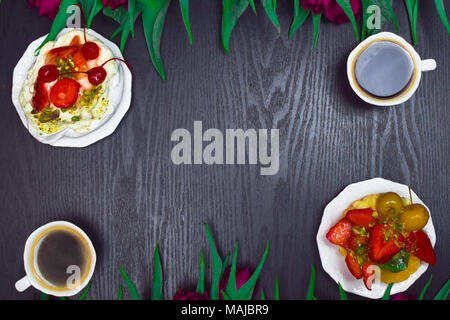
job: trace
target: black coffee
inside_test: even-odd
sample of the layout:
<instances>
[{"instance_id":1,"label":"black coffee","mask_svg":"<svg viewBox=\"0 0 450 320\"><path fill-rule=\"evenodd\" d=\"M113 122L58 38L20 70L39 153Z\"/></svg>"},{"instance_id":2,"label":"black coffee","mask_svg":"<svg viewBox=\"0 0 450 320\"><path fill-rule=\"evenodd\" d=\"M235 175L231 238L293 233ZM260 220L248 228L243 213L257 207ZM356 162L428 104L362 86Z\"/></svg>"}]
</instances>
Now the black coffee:
<instances>
[{"instance_id":1,"label":"black coffee","mask_svg":"<svg viewBox=\"0 0 450 320\"><path fill-rule=\"evenodd\" d=\"M370 94L381 98L385 98L397 95L406 89L411 80L414 70L414 66L411 58L407 51L397 44L393 42L385 41L378 41L370 45L361 53L356 62L355 71L356 80L361 87Z\"/></svg>"},{"instance_id":2,"label":"black coffee","mask_svg":"<svg viewBox=\"0 0 450 320\"><path fill-rule=\"evenodd\" d=\"M64 230L55 230L47 234L41 241L37 255L37 265L42 276L53 285L57 287L63 288L67 287L67 280L74 272L72 266L79 267L81 277L85 272L87 267L88 249L81 238L72 232Z\"/></svg>"}]
</instances>

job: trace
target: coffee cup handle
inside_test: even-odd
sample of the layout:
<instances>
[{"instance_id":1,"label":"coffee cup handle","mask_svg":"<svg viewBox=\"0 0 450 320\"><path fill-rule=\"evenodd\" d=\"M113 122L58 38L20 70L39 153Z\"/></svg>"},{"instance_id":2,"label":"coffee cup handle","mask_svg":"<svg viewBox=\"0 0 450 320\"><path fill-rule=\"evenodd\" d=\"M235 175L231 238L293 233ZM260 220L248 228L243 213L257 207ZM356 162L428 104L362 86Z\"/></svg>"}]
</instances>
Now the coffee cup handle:
<instances>
[{"instance_id":1,"label":"coffee cup handle","mask_svg":"<svg viewBox=\"0 0 450 320\"><path fill-rule=\"evenodd\" d=\"M31 286L31 284L27 276L24 277L16 282L15 285L16 290L20 292L22 292L26 290L27 288Z\"/></svg>"},{"instance_id":2,"label":"coffee cup handle","mask_svg":"<svg viewBox=\"0 0 450 320\"><path fill-rule=\"evenodd\" d=\"M427 60L422 60L421 66L421 70L424 72L427 71L432 71L436 69L437 65L435 60L433 59L425 59Z\"/></svg>"}]
</instances>

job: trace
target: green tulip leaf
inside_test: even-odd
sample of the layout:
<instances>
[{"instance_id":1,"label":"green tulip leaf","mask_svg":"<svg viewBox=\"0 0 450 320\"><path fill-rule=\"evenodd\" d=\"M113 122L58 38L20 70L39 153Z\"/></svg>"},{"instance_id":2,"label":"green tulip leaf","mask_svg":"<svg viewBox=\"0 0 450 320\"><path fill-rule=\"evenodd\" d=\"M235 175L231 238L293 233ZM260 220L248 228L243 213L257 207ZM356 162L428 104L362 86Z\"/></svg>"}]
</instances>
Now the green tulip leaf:
<instances>
[{"instance_id":1,"label":"green tulip leaf","mask_svg":"<svg viewBox=\"0 0 450 320\"><path fill-rule=\"evenodd\" d=\"M382 298L382 300L390 300L390 293L392 288L394 284L392 283L390 283L387 287L384 294Z\"/></svg>"},{"instance_id":2,"label":"green tulip leaf","mask_svg":"<svg viewBox=\"0 0 450 320\"><path fill-rule=\"evenodd\" d=\"M272 23L275 27L277 30L279 34L280 32L280 24L278 18L276 14L276 0L261 0L261 2L266 13Z\"/></svg>"},{"instance_id":3,"label":"green tulip leaf","mask_svg":"<svg viewBox=\"0 0 450 320\"><path fill-rule=\"evenodd\" d=\"M201 250L200 253L200 276L197 287L196 292L199 294L203 295L205 290L205 270L204 261L203 250Z\"/></svg>"},{"instance_id":4,"label":"green tulip leaf","mask_svg":"<svg viewBox=\"0 0 450 320\"><path fill-rule=\"evenodd\" d=\"M87 28L91 28L90 27L94 18L103 8L104 7L102 2L100 1L102 0L95 0L93 4L87 19L86 26Z\"/></svg>"},{"instance_id":5,"label":"green tulip leaf","mask_svg":"<svg viewBox=\"0 0 450 320\"><path fill-rule=\"evenodd\" d=\"M142 12L143 6L140 2L136 2L134 9L134 18L133 23L129 22L130 18L129 14L123 6L120 7L112 11L109 7L103 9L103 13L107 16L113 19L121 25L114 31L114 32L110 38L112 39L116 36L121 32L120 50L123 52L128 38L131 31L130 25L135 23L138 18Z\"/></svg>"},{"instance_id":6,"label":"green tulip leaf","mask_svg":"<svg viewBox=\"0 0 450 320\"><path fill-rule=\"evenodd\" d=\"M351 8L350 0L336 0L336 1L338 4L343 10L349 19L354 29L356 39L359 40L359 35L358 28L355 17L353 11L352 6Z\"/></svg>"},{"instance_id":7,"label":"green tulip leaf","mask_svg":"<svg viewBox=\"0 0 450 320\"><path fill-rule=\"evenodd\" d=\"M416 25L417 27L417 21L418 5L417 0L405 0L405 2L407 9L410 22L411 31L413 43L415 46L417 43L417 30Z\"/></svg>"},{"instance_id":8,"label":"green tulip leaf","mask_svg":"<svg viewBox=\"0 0 450 320\"><path fill-rule=\"evenodd\" d=\"M279 291L279 282L278 277L276 277L275 282L275 289L274 300L280 300Z\"/></svg>"},{"instance_id":9,"label":"green tulip leaf","mask_svg":"<svg viewBox=\"0 0 450 320\"><path fill-rule=\"evenodd\" d=\"M86 16L91 11L93 4L92 0L78 0L79 4L80 4L83 11Z\"/></svg>"},{"instance_id":10,"label":"green tulip leaf","mask_svg":"<svg viewBox=\"0 0 450 320\"><path fill-rule=\"evenodd\" d=\"M49 296L48 294L42 292L40 296L40 300L48 300Z\"/></svg>"},{"instance_id":11,"label":"green tulip leaf","mask_svg":"<svg viewBox=\"0 0 450 320\"><path fill-rule=\"evenodd\" d=\"M221 291L223 298L223 300L232 300L230 296L224 291L223 290Z\"/></svg>"},{"instance_id":12,"label":"green tulip leaf","mask_svg":"<svg viewBox=\"0 0 450 320\"><path fill-rule=\"evenodd\" d=\"M230 53L229 43L231 36L232 31L241 15L243 14L249 5L249 0L223 0L222 5L223 3L222 24L222 43L223 47L227 53Z\"/></svg>"},{"instance_id":13,"label":"green tulip leaf","mask_svg":"<svg viewBox=\"0 0 450 320\"><path fill-rule=\"evenodd\" d=\"M421 291L420 296L419 294L418 300L423 300L423 299L428 288L432 280L432 276L431 274L430 278L424 287Z\"/></svg>"},{"instance_id":14,"label":"green tulip leaf","mask_svg":"<svg viewBox=\"0 0 450 320\"><path fill-rule=\"evenodd\" d=\"M316 15L313 14L313 33L314 31L313 38L313 50L315 50L318 36L319 31L319 27L322 14L321 12L320 14Z\"/></svg>"},{"instance_id":15,"label":"green tulip leaf","mask_svg":"<svg viewBox=\"0 0 450 320\"><path fill-rule=\"evenodd\" d=\"M447 280L447 281L444 285L440 290L437 295L432 299L434 300L446 300L450 292L450 280Z\"/></svg>"},{"instance_id":16,"label":"green tulip leaf","mask_svg":"<svg viewBox=\"0 0 450 320\"><path fill-rule=\"evenodd\" d=\"M91 284L89 283L86 287L82 294L81 295L78 300L87 300L90 298L87 295L90 289Z\"/></svg>"},{"instance_id":17,"label":"green tulip leaf","mask_svg":"<svg viewBox=\"0 0 450 320\"><path fill-rule=\"evenodd\" d=\"M313 265L311 265L311 274L308 287L307 293L306 300L313 300L315 299L314 295L315 285L315 269Z\"/></svg>"},{"instance_id":18,"label":"green tulip leaf","mask_svg":"<svg viewBox=\"0 0 450 320\"><path fill-rule=\"evenodd\" d=\"M266 300L266 298L263 290L261 288L261 298L259 299L263 300Z\"/></svg>"},{"instance_id":19,"label":"green tulip leaf","mask_svg":"<svg viewBox=\"0 0 450 320\"><path fill-rule=\"evenodd\" d=\"M117 23L122 24L126 21L128 21L128 14L127 12L123 6L121 6L114 10L113 10L109 7L104 7L103 10L103 14L108 17L116 21Z\"/></svg>"},{"instance_id":20,"label":"green tulip leaf","mask_svg":"<svg viewBox=\"0 0 450 320\"><path fill-rule=\"evenodd\" d=\"M182 17L186 30L188 34L190 45L194 44L193 43L193 38L190 24L189 15L189 0L179 0L180 4L181 14L182 12Z\"/></svg>"},{"instance_id":21,"label":"green tulip leaf","mask_svg":"<svg viewBox=\"0 0 450 320\"><path fill-rule=\"evenodd\" d=\"M204 227L207 235L208 241L210 248L212 260L212 273L211 292L210 294L211 300L218 300L219 296L219 284L223 273L222 266L222 261L218 253L213 237L209 228L205 222Z\"/></svg>"},{"instance_id":22,"label":"green tulip leaf","mask_svg":"<svg viewBox=\"0 0 450 320\"><path fill-rule=\"evenodd\" d=\"M127 273L123 270L122 266L119 266L121 274L127 286L133 300L140 300L140 297L136 288L134 284L129 277Z\"/></svg>"},{"instance_id":23,"label":"green tulip leaf","mask_svg":"<svg viewBox=\"0 0 450 320\"><path fill-rule=\"evenodd\" d=\"M119 290L117 300L123 300L123 289L122 285L119 285Z\"/></svg>"},{"instance_id":24,"label":"green tulip leaf","mask_svg":"<svg viewBox=\"0 0 450 320\"><path fill-rule=\"evenodd\" d=\"M249 280L244 284L241 287L238 291L237 298L237 300L249 300L252 298L253 292L266 259L268 254L269 248L269 241L267 241L266 249L258 265ZM236 245L236 249L237 251L237 247Z\"/></svg>"},{"instance_id":25,"label":"green tulip leaf","mask_svg":"<svg viewBox=\"0 0 450 320\"><path fill-rule=\"evenodd\" d=\"M443 0L435 0L435 5L441 20L445 27L448 33L450 34L450 26L445 9L444 5Z\"/></svg>"},{"instance_id":26,"label":"green tulip leaf","mask_svg":"<svg viewBox=\"0 0 450 320\"><path fill-rule=\"evenodd\" d=\"M238 243L236 243L235 246L230 272L228 279L228 282L226 288L226 293L231 297L237 297L238 291L237 292L236 281L236 277L237 261L238 247Z\"/></svg>"},{"instance_id":27,"label":"green tulip leaf","mask_svg":"<svg viewBox=\"0 0 450 320\"><path fill-rule=\"evenodd\" d=\"M163 277L162 266L160 257L159 252L159 246L157 245L155 249L154 258L153 282L152 295L152 300L162 300L163 298Z\"/></svg>"},{"instance_id":28,"label":"green tulip leaf","mask_svg":"<svg viewBox=\"0 0 450 320\"><path fill-rule=\"evenodd\" d=\"M161 77L164 82L166 78L163 63L161 58L160 49L160 45L162 32L165 18L168 8L170 4L170 0L154 0L152 5L144 5L143 10L143 23L145 36L149 53L153 64L155 68Z\"/></svg>"},{"instance_id":29,"label":"green tulip leaf","mask_svg":"<svg viewBox=\"0 0 450 320\"><path fill-rule=\"evenodd\" d=\"M293 35L300 27L306 20L310 13L310 12L304 9L300 4L300 0L294 0L294 19L290 28L289 35L290 39Z\"/></svg>"},{"instance_id":30,"label":"green tulip leaf","mask_svg":"<svg viewBox=\"0 0 450 320\"><path fill-rule=\"evenodd\" d=\"M339 291L340 295L340 299L343 300L348 300L347 296L340 283L338 283Z\"/></svg>"},{"instance_id":31,"label":"green tulip leaf","mask_svg":"<svg viewBox=\"0 0 450 320\"><path fill-rule=\"evenodd\" d=\"M257 15L256 7L254 1L255 0L249 0L250 4L251 7L255 15Z\"/></svg>"},{"instance_id":32,"label":"green tulip leaf","mask_svg":"<svg viewBox=\"0 0 450 320\"><path fill-rule=\"evenodd\" d=\"M225 260L223 261L222 268L220 274L220 279L222 278L225 271L228 266L229 262L230 256L226 256Z\"/></svg>"},{"instance_id":33,"label":"green tulip leaf","mask_svg":"<svg viewBox=\"0 0 450 320\"><path fill-rule=\"evenodd\" d=\"M382 0L377 4L380 6L381 10L382 18L384 17L385 19L393 24L397 32L399 28L399 27L397 19L392 6L392 0Z\"/></svg>"}]
</instances>

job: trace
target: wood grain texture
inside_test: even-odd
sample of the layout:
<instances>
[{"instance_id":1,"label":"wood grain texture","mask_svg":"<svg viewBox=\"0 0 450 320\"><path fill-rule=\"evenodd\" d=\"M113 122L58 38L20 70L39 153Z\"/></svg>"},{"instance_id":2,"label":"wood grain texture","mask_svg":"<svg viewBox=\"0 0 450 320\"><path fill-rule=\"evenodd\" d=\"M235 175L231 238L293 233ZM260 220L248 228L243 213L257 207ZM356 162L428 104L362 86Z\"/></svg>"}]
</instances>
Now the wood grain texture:
<instances>
[{"instance_id":1,"label":"wood grain texture","mask_svg":"<svg viewBox=\"0 0 450 320\"><path fill-rule=\"evenodd\" d=\"M63 219L75 222L91 236L98 253L98 261L90 295L92 299L114 299L121 279L118 266L122 265L135 283L142 297L149 299L151 292L153 250L159 242L163 262L165 298L171 298L178 286L194 290L199 272L199 254L202 247L209 254L202 222L206 221L211 227L222 255L230 254L236 239L240 244L239 264L255 266L263 254L266 239L271 246L260 284L270 298L276 275L280 276L280 294L283 299L301 299L305 297L311 263L317 268L316 296L320 299L339 298L337 286L321 267L315 239L324 206L348 184L377 176L410 185L430 208L436 229L438 262L409 291L416 297L432 273L433 281L428 292L433 294L447 280L450 260L448 227L450 145L449 112L450 39L439 19L432 3L420 1L417 50L423 58L436 58L437 71L424 74L420 88L409 102L394 108L378 108L362 103L351 90L346 79L346 57L356 44L351 24L336 26L324 21L321 25L316 52L312 51L312 23L308 20L291 39L286 38L294 10L290 1L279 1L278 12L282 30L279 36L260 6L257 17L249 9L239 21L231 39L231 55L226 55L220 45L221 1L191 1L191 23L195 44L190 48L178 5L174 4L169 8L163 33L162 52L168 82L162 83L150 62L140 21L136 29L136 38L129 40L124 55L134 68L133 96L131 108L114 134L98 143L83 149L53 148L36 142L23 127L11 102L11 79L14 66L30 42L48 32L50 22L25 6L27 1L4 1L0 6L0 99L2 106L0 121L0 268L1 272L0 299L36 299L40 294L32 288L21 294L15 292L14 282L23 275L22 252L26 238L36 227L53 220ZM280 173L274 176L260 176L258 166L174 166L170 159L172 131L177 128L193 129L194 120L203 120L203 128L280 128ZM399 34L409 39L409 26L404 5L395 0L395 9L400 25ZM116 24L99 14L92 26L99 34L110 35Z\"/></svg>"}]
</instances>

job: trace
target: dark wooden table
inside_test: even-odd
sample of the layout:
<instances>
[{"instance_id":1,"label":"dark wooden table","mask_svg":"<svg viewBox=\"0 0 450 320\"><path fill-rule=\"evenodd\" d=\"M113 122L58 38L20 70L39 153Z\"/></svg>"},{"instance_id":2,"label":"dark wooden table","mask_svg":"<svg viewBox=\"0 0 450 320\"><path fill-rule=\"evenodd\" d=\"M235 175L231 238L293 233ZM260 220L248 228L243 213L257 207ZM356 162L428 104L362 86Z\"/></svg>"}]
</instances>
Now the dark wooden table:
<instances>
[{"instance_id":1,"label":"dark wooden table","mask_svg":"<svg viewBox=\"0 0 450 320\"><path fill-rule=\"evenodd\" d=\"M348 184L378 176L410 185L431 209L436 229L438 263L413 285L409 292L416 297L432 273L434 279L428 292L433 293L449 278L449 212L450 115L449 110L450 40L431 1L420 1L417 50L422 57L437 59L437 71L425 74L417 92L410 101L397 107L379 108L366 105L353 94L346 78L346 57L357 43L350 24L338 26L322 22L316 52L312 51L312 24L309 20L289 41L287 35L293 12L291 1L279 1L278 13L282 26L279 37L260 7L258 17L248 10L240 20L232 36L230 56L220 46L221 1L191 1L191 20L194 36L194 47L189 46L177 3L173 3L168 12L162 40L162 52L168 80L163 84L150 63L140 21L137 27L135 39L129 40L124 55L134 67L133 96L131 108L113 135L85 149L54 148L36 142L24 128L11 102L11 82L13 68L30 42L50 31L50 22L35 10L27 9L25 1L5 0L0 6L0 89L1 112L0 123L0 268L1 272L0 299L39 298L39 293L32 288L19 295L14 288L15 281L24 275L22 256L25 240L34 229L50 221L61 219L71 221L83 228L92 238L99 256L90 294L92 299L115 299L120 281L119 264L128 272L143 297L149 299L151 291L153 252L156 244L160 245L164 269L164 289L166 298L171 298L177 287L194 288L199 274L199 254L202 247L209 254L202 222L206 221L211 227L223 256L230 253L236 240L240 243L239 264L255 266L263 253L266 240L270 240L271 249L259 283L271 297L276 275L280 277L281 298L300 299L305 298L311 263L317 268L316 296L320 299L339 298L336 284L321 268L315 237L325 205ZM258 166L174 166L170 158L172 131L177 128L193 129L194 120L202 120L204 128L280 128L280 172L273 176L260 176ZM393 1L400 25L399 34L410 40L409 25L403 2ZM100 14L94 21L93 29L108 37L117 25Z\"/></svg>"}]
</instances>

